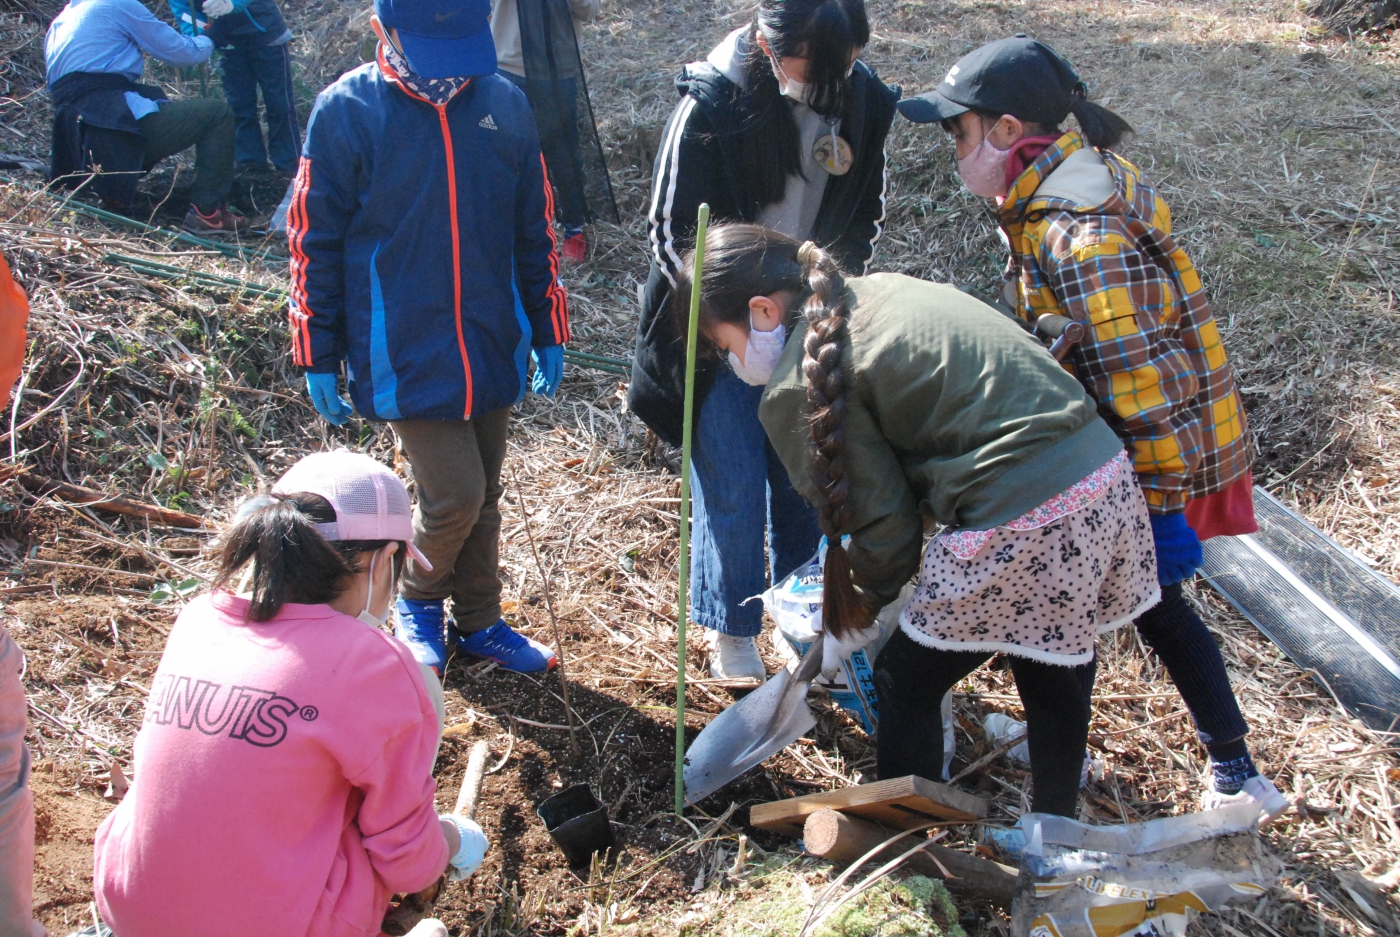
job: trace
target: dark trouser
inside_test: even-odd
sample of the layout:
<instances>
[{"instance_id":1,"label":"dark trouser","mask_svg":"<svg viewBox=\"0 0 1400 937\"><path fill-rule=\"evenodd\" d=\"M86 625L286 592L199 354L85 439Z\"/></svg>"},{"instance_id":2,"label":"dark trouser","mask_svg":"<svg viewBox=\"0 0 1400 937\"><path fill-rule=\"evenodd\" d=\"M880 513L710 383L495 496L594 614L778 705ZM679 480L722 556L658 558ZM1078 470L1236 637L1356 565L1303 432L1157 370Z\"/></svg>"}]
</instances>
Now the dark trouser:
<instances>
[{"instance_id":1,"label":"dark trouser","mask_svg":"<svg viewBox=\"0 0 1400 937\"><path fill-rule=\"evenodd\" d=\"M228 104L220 100L199 98L162 103L159 110L138 120L145 139L144 171L149 171L159 160L187 149L192 145L196 147L195 176L189 198L199 210L207 214L222 204L232 184L233 166L233 118Z\"/></svg>"},{"instance_id":2,"label":"dark trouser","mask_svg":"<svg viewBox=\"0 0 1400 937\"><path fill-rule=\"evenodd\" d=\"M874 675L879 706L879 724L877 732L877 773L881 780L915 774L936 781L942 777L943 741L940 705L945 692L994 656L980 651L960 652L924 647L898 629L877 657ZM1032 807L1033 811L1075 817L1090 716L1096 660L1074 667L1043 663L1007 654L1026 716L1027 738L1034 782Z\"/></svg>"},{"instance_id":3,"label":"dark trouser","mask_svg":"<svg viewBox=\"0 0 1400 937\"><path fill-rule=\"evenodd\" d=\"M577 79L560 79L557 83L546 79L526 78L501 69L500 74L524 91L534 113L548 175L558 193L557 221L567 227L582 226L586 220L586 214L578 128Z\"/></svg>"},{"instance_id":4,"label":"dark trouser","mask_svg":"<svg viewBox=\"0 0 1400 937\"><path fill-rule=\"evenodd\" d=\"M224 50L222 57L222 80L225 96L236 120L234 154L236 163L262 166L269 158L277 169L287 173L296 172L301 146L290 65L289 42L278 45ZM267 126L266 147L258 111L258 91L260 87Z\"/></svg>"},{"instance_id":5,"label":"dark trouser","mask_svg":"<svg viewBox=\"0 0 1400 937\"><path fill-rule=\"evenodd\" d=\"M498 561L501 520L498 502L503 492L500 474L505 455L510 407L469 419L391 422L413 471L417 497L413 518L414 542L434 567L430 572L410 557L401 582L401 595L414 600L452 599L452 615L456 630L462 634L484 630L501 619Z\"/></svg>"},{"instance_id":6,"label":"dark trouser","mask_svg":"<svg viewBox=\"0 0 1400 937\"><path fill-rule=\"evenodd\" d=\"M1162 600L1134 623L1146 643L1162 661L1194 720L1202 743L1208 746L1235 741L1246 735L1248 728L1233 692L1220 650L1200 617L1185 597L1181 582L1162 588Z\"/></svg>"}]
</instances>

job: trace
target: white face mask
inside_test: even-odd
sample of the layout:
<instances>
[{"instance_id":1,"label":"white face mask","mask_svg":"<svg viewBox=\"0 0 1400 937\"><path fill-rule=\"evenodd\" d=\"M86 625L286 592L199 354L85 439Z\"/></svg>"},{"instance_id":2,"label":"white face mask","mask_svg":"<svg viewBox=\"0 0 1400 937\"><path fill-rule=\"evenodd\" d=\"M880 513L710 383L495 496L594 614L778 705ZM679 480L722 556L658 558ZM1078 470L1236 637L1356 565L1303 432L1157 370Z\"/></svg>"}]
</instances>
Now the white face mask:
<instances>
[{"instance_id":1,"label":"white face mask","mask_svg":"<svg viewBox=\"0 0 1400 937\"><path fill-rule=\"evenodd\" d=\"M999 150L991 144L989 138L984 136L983 140L966 156L958 160L958 173L971 193L977 196L987 198L1004 197L1007 192L1005 174L1010 150Z\"/></svg>"},{"instance_id":2,"label":"white face mask","mask_svg":"<svg viewBox=\"0 0 1400 937\"><path fill-rule=\"evenodd\" d=\"M387 606L385 613L382 617L375 616L371 610L373 603L375 583L375 564L380 551L375 551L371 556L369 568L368 586L365 607L357 616L358 620L372 627L381 628L385 626L389 617L389 610Z\"/></svg>"},{"instance_id":3,"label":"white face mask","mask_svg":"<svg viewBox=\"0 0 1400 937\"><path fill-rule=\"evenodd\" d=\"M748 340L744 358L740 358L731 351L728 356L729 362L737 376L750 386L765 386L774 372L784 347L786 338L786 326L780 323L773 331L763 332L754 327L751 313Z\"/></svg>"},{"instance_id":4,"label":"white face mask","mask_svg":"<svg viewBox=\"0 0 1400 937\"><path fill-rule=\"evenodd\" d=\"M810 85L805 82L795 80L788 77L775 57L770 55L770 61L774 70L775 77L779 80L781 94L799 103L807 104L810 93Z\"/></svg>"}]
</instances>

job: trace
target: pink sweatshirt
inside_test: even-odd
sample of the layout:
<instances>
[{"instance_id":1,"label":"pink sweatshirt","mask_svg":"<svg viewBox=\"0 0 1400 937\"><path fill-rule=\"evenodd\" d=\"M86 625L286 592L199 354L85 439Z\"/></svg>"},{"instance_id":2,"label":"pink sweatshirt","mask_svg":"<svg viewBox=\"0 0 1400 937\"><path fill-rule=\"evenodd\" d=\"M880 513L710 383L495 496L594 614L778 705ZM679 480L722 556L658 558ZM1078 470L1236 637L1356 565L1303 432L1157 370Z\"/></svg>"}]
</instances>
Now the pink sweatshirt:
<instances>
[{"instance_id":1,"label":"pink sweatshirt","mask_svg":"<svg viewBox=\"0 0 1400 937\"><path fill-rule=\"evenodd\" d=\"M274 620L261 624L244 621L248 602L223 591L192 601L174 625L155 678L134 753L135 777L129 792L96 833L94 885L100 914L119 937L279 937L376 935L391 894L424 888L444 870L449 856L434 806L437 720L419 669L408 650L394 638L324 605L286 605Z\"/></svg>"}]
</instances>

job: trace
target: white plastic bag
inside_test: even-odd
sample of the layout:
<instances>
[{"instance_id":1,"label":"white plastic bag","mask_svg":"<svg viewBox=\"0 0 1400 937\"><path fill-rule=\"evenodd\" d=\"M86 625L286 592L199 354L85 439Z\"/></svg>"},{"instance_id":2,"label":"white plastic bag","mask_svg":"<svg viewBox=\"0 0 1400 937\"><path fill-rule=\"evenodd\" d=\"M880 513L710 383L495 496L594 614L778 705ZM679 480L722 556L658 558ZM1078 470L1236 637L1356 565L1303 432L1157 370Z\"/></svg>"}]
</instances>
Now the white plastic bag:
<instances>
[{"instance_id":1,"label":"white plastic bag","mask_svg":"<svg viewBox=\"0 0 1400 937\"><path fill-rule=\"evenodd\" d=\"M1183 937L1191 918L1237 901L1258 901L1282 870L1279 861L1265 852L1255 830L1260 816L1259 804L1245 803L1205 812L1124 825L1090 826L1063 817L1044 814L1024 814L1020 822L1025 832L1024 867L1012 913L1011 937L1140 937Z\"/></svg>"},{"instance_id":2,"label":"white plastic bag","mask_svg":"<svg viewBox=\"0 0 1400 937\"><path fill-rule=\"evenodd\" d=\"M773 637L776 649L792 663L804 654L822 627L822 600L826 541L824 537L812 559L761 595L765 606L777 626ZM878 704L873 677L874 661L899 624L900 613L913 594L914 584L906 584L896 599L881 610L876 619L880 634L874 641L842 660L842 668L830 679L820 674L812 683L840 706L857 717L868 734L874 734L878 723ZM944 738L943 778L948 780L955 742L951 692L943 698L941 709Z\"/></svg>"}]
</instances>

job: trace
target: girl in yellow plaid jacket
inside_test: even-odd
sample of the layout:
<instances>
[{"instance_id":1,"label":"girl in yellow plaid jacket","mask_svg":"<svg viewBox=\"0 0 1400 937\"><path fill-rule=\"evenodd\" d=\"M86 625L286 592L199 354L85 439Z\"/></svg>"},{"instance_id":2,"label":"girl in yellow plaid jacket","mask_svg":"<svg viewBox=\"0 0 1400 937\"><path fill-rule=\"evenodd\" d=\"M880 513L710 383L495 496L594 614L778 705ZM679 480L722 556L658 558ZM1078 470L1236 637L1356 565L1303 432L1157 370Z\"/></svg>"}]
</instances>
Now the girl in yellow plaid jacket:
<instances>
[{"instance_id":1,"label":"girl in yellow plaid jacket","mask_svg":"<svg viewBox=\"0 0 1400 937\"><path fill-rule=\"evenodd\" d=\"M994 199L1011 256L1001 300L1028 324L1049 312L1084 323L1086 335L1064 362L1099 404L1100 412L1125 441L1149 507L1163 600L1136 621L1140 633L1165 664L1194 718L1212 765L1212 785L1203 801L1206 808L1241 800L1256 801L1268 819L1282 811L1288 802L1255 768L1244 740L1247 730L1215 642L1181 588L1202 562L1200 539L1257 531L1252 504L1252 450L1240 397L1198 273L1171 234L1171 212L1138 167L1110 150L1133 129L1121 117L1086 100L1084 84L1067 61L1041 42L1022 35L987 44L959 60L934 90L899 103L900 112L915 122L939 122L954 139L960 176L973 194ZM1072 113L1080 129L1061 128Z\"/></svg>"}]
</instances>

